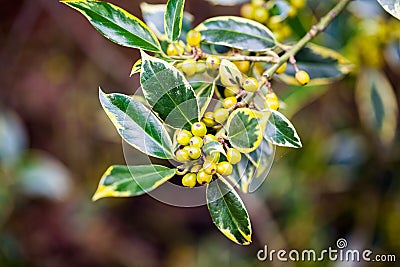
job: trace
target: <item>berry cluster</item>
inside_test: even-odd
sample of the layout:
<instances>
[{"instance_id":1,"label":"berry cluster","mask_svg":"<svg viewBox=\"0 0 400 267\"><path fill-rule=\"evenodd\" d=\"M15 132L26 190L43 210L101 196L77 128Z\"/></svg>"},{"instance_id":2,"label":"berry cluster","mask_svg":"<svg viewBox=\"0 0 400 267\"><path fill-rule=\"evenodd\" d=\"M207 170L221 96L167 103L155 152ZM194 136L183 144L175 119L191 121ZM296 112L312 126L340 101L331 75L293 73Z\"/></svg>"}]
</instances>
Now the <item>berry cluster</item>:
<instances>
[{"instance_id":1,"label":"berry cluster","mask_svg":"<svg viewBox=\"0 0 400 267\"><path fill-rule=\"evenodd\" d=\"M192 125L191 131L185 130L178 130L175 135L177 142L180 146L175 154L176 160L182 163L190 162L190 172L185 174L182 179L182 185L193 188L197 184L207 184L211 182L213 178L213 175L217 173L223 176L229 176L232 172L232 164L237 164L241 159L241 155L239 151L226 145L226 157L221 156L219 152L214 152L208 156L202 149L202 146L212 141L224 142L223 139L217 139L215 135L207 134L207 126L202 122L197 122Z\"/></svg>"},{"instance_id":2,"label":"berry cluster","mask_svg":"<svg viewBox=\"0 0 400 267\"><path fill-rule=\"evenodd\" d=\"M242 17L254 20L260 23L265 24L273 31L277 39L281 41L291 36L292 31L291 27L283 22L280 16L275 15L274 5L269 2L265 0L254 0L250 2L252 3L247 3L242 6L240 10L240 13ZM288 0L288 4L291 6L287 14L288 17L293 17L297 14L298 10L304 8L306 4L306 0Z\"/></svg>"}]
</instances>

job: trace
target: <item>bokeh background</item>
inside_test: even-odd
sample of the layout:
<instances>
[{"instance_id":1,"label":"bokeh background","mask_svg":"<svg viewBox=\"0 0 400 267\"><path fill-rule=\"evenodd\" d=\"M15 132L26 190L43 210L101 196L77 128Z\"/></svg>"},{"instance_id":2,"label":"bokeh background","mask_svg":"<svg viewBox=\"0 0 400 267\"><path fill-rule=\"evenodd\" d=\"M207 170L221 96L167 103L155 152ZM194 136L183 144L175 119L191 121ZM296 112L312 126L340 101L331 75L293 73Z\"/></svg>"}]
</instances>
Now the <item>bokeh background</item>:
<instances>
[{"instance_id":1,"label":"bokeh background","mask_svg":"<svg viewBox=\"0 0 400 267\"><path fill-rule=\"evenodd\" d=\"M240 247L228 240L213 226L206 207L188 208L173 207L159 202L146 195L129 199L105 199L92 203L91 197L103 172L110 164L125 164L120 138L101 109L97 96L99 85L106 91L133 94L139 85L137 76L129 77L130 70L139 55L137 50L120 47L99 35L81 15L55 0L14 0L2 3L0 14L0 266L76 267L93 266L186 266L200 267L227 266L400 266L400 143L397 135L389 141L365 125L363 117L368 116L356 101L355 90L359 74L366 68L381 72L390 82L393 92L398 103L400 90L399 37L400 22L390 16L374 1L364 1L362 8L353 4L317 41L346 55L355 65L354 72L343 80L310 92L306 98L290 99L293 106L286 109L302 139L304 148L298 150L278 148L272 170L261 188L255 193L244 197L253 224L254 240L251 246ZM355 263L348 265L337 263L298 263L258 262L256 252L267 244L270 249L322 249L336 246L337 238L346 238L351 248L368 248L376 253L397 254L397 263ZM239 6L230 7L214 6L203 0L187 0L186 10L195 15L194 25L212 15L239 15ZM308 6L299 14L299 24L306 30L336 1L309 1ZM112 0L140 18L140 1ZM277 85L278 95L284 99L294 90L308 90ZM296 40L301 34L296 29L288 39ZM398 121L396 117L390 122L395 130Z\"/></svg>"}]
</instances>

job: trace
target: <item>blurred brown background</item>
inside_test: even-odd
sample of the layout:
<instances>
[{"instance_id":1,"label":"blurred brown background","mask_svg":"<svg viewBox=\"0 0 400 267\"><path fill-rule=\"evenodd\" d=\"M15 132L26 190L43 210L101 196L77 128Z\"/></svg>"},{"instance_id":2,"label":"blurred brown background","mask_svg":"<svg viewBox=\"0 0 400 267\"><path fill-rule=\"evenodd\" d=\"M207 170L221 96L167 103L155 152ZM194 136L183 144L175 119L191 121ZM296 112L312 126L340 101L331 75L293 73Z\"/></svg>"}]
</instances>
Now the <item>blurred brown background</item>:
<instances>
[{"instance_id":1,"label":"blurred brown background","mask_svg":"<svg viewBox=\"0 0 400 267\"><path fill-rule=\"evenodd\" d=\"M97 96L99 85L107 92L119 92L131 94L138 88L138 76L129 78L131 66L138 57L138 50L121 47L107 40L95 31L81 15L55 0L14 0L3 4L0 10L0 110L2 115L3 147L8 147L0 171L0 266L76 267L93 266L314 266L343 266L338 263L270 263L257 261L256 252L266 244L273 249L288 248L300 249L313 248L320 250L335 245L338 238L345 237L353 248L368 248L377 253L396 254L400 262L400 150L398 137L389 148L382 146L373 134L362 127L354 100L354 75L334 84L327 93L303 109L292 120L303 140L304 149L296 150L278 148L272 171L261 189L244 199L253 222L254 242L250 247L240 247L230 242L213 226L206 207L190 208L171 207L146 196L129 199L104 199L94 203L90 199L103 172L110 164L125 164L120 139L101 109ZM196 15L194 25L208 17L224 14L239 15L239 7L214 7L204 1L187 0L186 10ZM382 69L388 76L399 98L400 73L383 62ZM139 1L115 0L111 1L140 17ZM360 264L350 266L400 266L387 263Z\"/></svg>"}]
</instances>

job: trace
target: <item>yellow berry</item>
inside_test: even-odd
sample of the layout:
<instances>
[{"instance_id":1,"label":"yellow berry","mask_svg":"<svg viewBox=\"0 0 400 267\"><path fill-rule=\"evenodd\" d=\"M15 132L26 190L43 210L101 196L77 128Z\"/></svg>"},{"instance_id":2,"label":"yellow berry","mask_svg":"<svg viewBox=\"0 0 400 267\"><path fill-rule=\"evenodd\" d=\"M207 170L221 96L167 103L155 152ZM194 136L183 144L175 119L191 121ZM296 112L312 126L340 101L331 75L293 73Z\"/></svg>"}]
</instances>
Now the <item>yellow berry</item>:
<instances>
[{"instance_id":1,"label":"yellow berry","mask_svg":"<svg viewBox=\"0 0 400 267\"><path fill-rule=\"evenodd\" d=\"M223 107L227 109L228 109L236 105L237 101L236 97L231 96L233 97L228 97L223 100L222 103ZM215 114L214 115L215 117Z\"/></svg>"},{"instance_id":2,"label":"yellow berry","mask_svg":"<svg viewBox=\"0 0 400 267\"><path fill-rule=\"evenodd\" d=\"M188 154L187 150L182 149L178 149L180 150L177 150L175 156L176 156L176 160L179 162L186 162L190 160L189 154Z\"/></svg>"},{"instance_id":3,"label":"yellow berry","mask_svg":"<svg viewBox=\"0 0 400 267\"><path fill-rule=\"evenodd\" d=\"M188 146L190 147L186 150L188 150L188 154L190 158L194 160L199 158L201 155L201 151L199 147L193 146Z\"/></svg>"},{"instance_id":4,"label":"yellow berry","mask_svg":"<svg viewBox=\"0 0 400 267\"><path fill-rule=\"evenodd\" d=\"M191 46L199 46L199 45L201 41L201 33L197 31L193 30L191 30L187 33L186 37L187 43Z\"/></svg>"},{"instance_id":5,"label":"yellow berry","mask_svg":"<svg viewBox=\"0 0 400 267\"><path fill-rule=\"evenodd\" d=\"M206 125L202 122L197 122L192 125L191 130L194 136L204 137L202 136L206 135L207 131Z\"/></svg>"},{"instance_id":6,"label":"yellow berry","mask_svg":"<svg viewBox=\"0 0 400 267\"><path fill-rule=\"evenodd\" d=\"M207 183L206 184L210 183L212 179L212 175L207 174L204 170L205 169L201 169L197 174L197 181L200 185L201 184Z\"/></svg>"},{"instance_id":7,"label":"yellow berry","mask_svg":"<svg viewBox=\"0 0 400 267\"><path fill-rule=\"evenodd\" d=\"M227 160L232 164L236 164L240 162L241 160L241 154L237 149L233 148L229 148L227 151Z\"/></svg>"},{"instance_id":8,"label":"yellow berry","mask_svg":"<svg viewBox=\"0 0 400 267\"><path fill-rule=\"evenodd\" d=\"M207 57L206 62L207 69L212 70L217 70L219 68L220 64L221 61L219 57L211 55Z\"/></svg>"},{"instance_id":9,"label":"yellow berry","mask_svg":"<svg viewBox=\"0 0 400 267\"><path fill-rule=\"evenodd\" d=\"M190 141L190 146L194 146L200 148L203 146L203 139L201 137L195 136L191 138Z\"/></svg>"},{"instance_id":10,"label":"yellow berry","mask_svg":"<svg viewBox=\"0 0 400 267\"><path fill-rule=\"evenodd\" d=\"M187 187L192 188L196 185L197 177L195 173L187 173L187 174L183 176L182 181L182 185Z\"/></svg>"},{"instance_id":11,"label":"yellow berry","mask_svg":"<svg viewBox=\"0 0 400 267\"><path fill-rule=\"evenodd\" d=\"M184 53L184 48L179 44L178 43L174 44L173 45L172 43L168 45L167 50L167 55L172 56L178 56Z\"/></svg>"},{"instance_id":12,"label":"yellow berry","mask_svg":"<svg viewBox=\"0 0 400 267\"><path fill-rule=\"evenodd\" d=\"M287 67L287 62L283 63L276 71L276 74L279 74L284 73Z\"/></svg>"},{"instance_id":13,"label":"yellow berry","mask_svg":"<svg viewBox=\"0 0 400 267\"><path fill-rule=\"evenodd\" d=\"M247 73L249 70L250 66L250 62L248 61L237 61L233 62L242 73Z\"/></svg>"},{"instance_id":14,"label":"yellow berry","mask_svg":"<svg viewBox=\"0 0 400 267\"><path fill-rule=\"evenodd\" d=\"M229 116L229 112L228 110L224 108L222 108L215 110L214 115L214 117L215 121L221 124L226 121Z\"/></svg>"},{"instance_id":15,"label":"yellow berry","mask_svg":"<svg viewBox=\"0 0 400 267\"><path fill-rule=\"evenodd\" d=\"M204 144L205 144L212 141L217 141L217 138L214 136L216 135L208 134L204 136L203 139Z\"/></svg>"},{"instance_id":16,"label":"yellow berry","mask_svg":"<svg viewBox=\"0 0 400 267\"><path fill-rule=\"evenodd\" d=\"M305 85L310 81L310 77L308 73L305 71L301 70L299 71L295 74L295 78L300 85Z\"/></svg>"},{"instance_id":17,"label":"yellow berry","mask_svg":"<svg viewBox=\"0 0 400 267\"><path fill-rule=\"evenodd\" d=\"M247 3L243 5L242 6L240 10L240 15L245 18L250 19L254 18L253 17L253 5L251 3Z\"/></svg>"},{"instance_id":18,"label":"yellow berry","mask_svg":"<svg viewBox=\"0 0 400 267\"><path fill-rule=\"evenodd\" d=\"M188 59L184 61L183 62L181 68L184 74L189 77L193 76L196 72L197 68L196 67L196 61L193 59Z\"/></svg>"},{"instance_id":19,"label":"yellow berry","mask_svg":"<svg viewBox=\"0 0 400 267\"><path fill-rule=\"evenodd\" d=\"M261 7L254 9L253 13L252 15L254 20L260 23L265 23L268 19L269 15L267 10L265 8Z\"/></svg>"},{"instance_id":20,"label":"yellow berry","mask_svg":"<svg viewBox=\"0 0 400 267\"><path fill-rule=\"evenodd\" d=\"M176 135L176 139L178 143L178 144L183 145L188 145L192 136L191 132L190 132L186 130L178 130Z\"/></svg>"},{"instance_id":21,"label":"yellow berry","mask_svg":"<svg viewBox=\"0 0 400 267\"><path fill-rule=\"evenodd\" d=\"M280 105L279 102L278 98L276 94L272 92L273 93L269 93L265 96L264 107L264 108L268 108L274 110L278 110Z\"/></svg>"},{"instance_id":22,"label":"yellow berry","mask_svg":"<svg viewBox=\"0 0 400 267\"><path fill-rule=\"evenodd\" d=\"M211 161L210 162L206 161L207 162L204 162L203 166L204 172L210 175L215 174L216 172L217 167L216 163L215 163Z\"/></svg>"},{"instance_id":23,"label":"yellow berry","mask_svg":"<svg viewBox=\"0 0 400 267\"><path fill-rule=\"evenodd\" d=\"M229 86L224 89L224 96L227 97L235 96L240 92L240 88L235 86Z\"/></svg>"},{"instance_id":24,"label":"yellow berry","mask_svg":"<svg viewBox=\"0 0 400 267\"><path fill-rule=\"evenodd\" d=\"M218 162L217 168L217 172L220 174L224 176L227 176L231 174L233 170L232 165L228 162L224 161L219 163Z\"/></svg>"},{"instance_id":25,"label":"yellow berry","mask_svg":"<svg viewBox=\"0 0 400 267\"><path fill-rule=\"evenodd\" d=\"M244 89L249 92L254 92L258 90L259 83L258 83L257 79L253 78L254 77L250 77L244 80L242 87L243 85L243 89Z\"/></svg>"},{"instance_id":26,"label":"yellow berry","mask_svg":"<svg viewBox=\"0 0 400 267\"><path fill-rule=\"evenodd\" d=\"M297 14L297 8L296 8L293 6L291 6L288 12L288 17L292 18L296 16Z\"/></svg>"},{"instance_id":27,"label":"yellow berry","mask_svg":"<svg viewBox=\"0 0 400 267\"><path fill-rule=\"evenodd\" d=\"M214 117L213 112L206 112L204 115L204 116L201 121L208 127L212 127L215 126L216 122L214 121Z\"/></svg>"},{"instance_id":28,"label":"yellow berry","mask_svg":"<svg viewBox=\"0 0 400 267\"><path fill-rule=\"evenodd\" d=\"M306 2L306 0L290 0L291 5L296 8L299 9L303 8L305 6Z\"/></svg>"}]
</instances>

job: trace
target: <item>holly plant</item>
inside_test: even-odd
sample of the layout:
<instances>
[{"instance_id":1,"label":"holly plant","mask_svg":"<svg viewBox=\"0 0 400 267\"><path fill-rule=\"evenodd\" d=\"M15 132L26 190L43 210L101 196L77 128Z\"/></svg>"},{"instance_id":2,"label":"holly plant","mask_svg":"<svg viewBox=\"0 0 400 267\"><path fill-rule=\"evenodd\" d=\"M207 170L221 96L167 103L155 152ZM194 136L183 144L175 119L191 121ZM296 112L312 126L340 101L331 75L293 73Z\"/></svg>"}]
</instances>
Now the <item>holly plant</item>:
<instances>
[{"instance_id":1,"label":"holly plant","mask_svg":"<svg viewBox=\"0 0 400 267\"><path fill-rule=\"evenodd\" d=\"M222 16L209 18L195 27L190 26L194 16L184 11L184 0L169 0L166 5L154 5L143 3L141 7L145 23L121 8L110 3L91 0L67 0L62 2L82 13L95 28L108 39L120 45L141 50L141 59L134 63L131 74L140 73L142 95L130 96L118 93L106 94L100 88L99 95L101 105L124 141L133 147L151 157L165 160L165 165L111 166L102 177L93 200L108 197L126 197L140 195L155 189L175 176L181 177L181 186L191 188L205 185L208 209L214 223L223 234L234 242L243 245L251 244L252 229L247 211L234 187L247 194L253 182L266 176L267 165L272 161L273 145L295 148L303 147L300 138L291 122L278 109L284 108L273 88L274 81L300 85L320 84L339 79L351 70L351 64L335 51L308 42L323 30L345 7L349 0L342 0L301 39L293 44L282 44L282 32L274 34L264 23L271 12L277 16L275 24L280 24L280 10L284 1L257 1L242 8L242 16ZM299 1L295 1L294 7L301 7Z\"/></svg>"}]
</instances>

